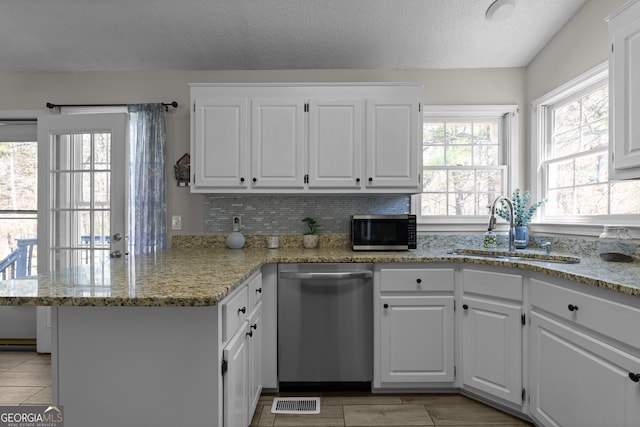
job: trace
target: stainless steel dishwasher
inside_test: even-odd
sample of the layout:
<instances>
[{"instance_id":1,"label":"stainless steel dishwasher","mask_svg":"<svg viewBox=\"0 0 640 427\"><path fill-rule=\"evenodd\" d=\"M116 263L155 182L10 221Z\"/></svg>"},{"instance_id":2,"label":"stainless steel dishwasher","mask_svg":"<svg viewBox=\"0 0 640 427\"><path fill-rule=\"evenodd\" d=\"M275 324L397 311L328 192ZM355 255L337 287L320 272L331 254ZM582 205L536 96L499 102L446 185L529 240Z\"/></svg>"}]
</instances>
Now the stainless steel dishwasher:
<instances>
[{"instance_id":1,"label":"stainless steel dishwasher","mask_svg":"<svg viewBox=\"0 0 640 427\"><path fill-rule=\"evenodd\" d=\"M278 282L278 363L279 385L281 391L328 390L370 390L373 373L373 297L372 264L338 264L311 263L307 264L280 264Z\"/></svg>"}]
</instances>

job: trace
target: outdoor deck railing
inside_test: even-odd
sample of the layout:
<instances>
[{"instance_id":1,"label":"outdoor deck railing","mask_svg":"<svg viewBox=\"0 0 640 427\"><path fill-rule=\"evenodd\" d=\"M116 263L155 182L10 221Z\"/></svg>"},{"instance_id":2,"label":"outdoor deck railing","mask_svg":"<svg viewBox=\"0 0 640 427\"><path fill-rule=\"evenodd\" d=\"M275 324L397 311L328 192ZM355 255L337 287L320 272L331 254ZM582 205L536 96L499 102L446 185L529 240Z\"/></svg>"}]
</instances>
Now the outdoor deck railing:
<instances>
[{"instance_id":1,"label":"outdoor deck railing","mask_svg":"<svg viewBox=\"0 0 640 427\"><path fill-rule=\"evenodd\" d=\"M0 261L0 272L3 280L13 279L32 275L32 269L33 249L37 244L37 238L23 238L21 239L16 239L17 244L17 248Z\"/></svg>"}]
</instances>

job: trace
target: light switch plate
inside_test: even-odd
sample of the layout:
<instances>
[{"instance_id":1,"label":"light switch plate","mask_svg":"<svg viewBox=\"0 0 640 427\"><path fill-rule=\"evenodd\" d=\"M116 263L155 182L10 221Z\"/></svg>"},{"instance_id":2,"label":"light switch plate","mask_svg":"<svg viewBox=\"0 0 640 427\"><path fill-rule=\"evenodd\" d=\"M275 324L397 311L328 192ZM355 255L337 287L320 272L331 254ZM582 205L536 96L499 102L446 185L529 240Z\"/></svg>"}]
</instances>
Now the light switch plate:
<instances>
[{"instance_id":1,"label":"light switch plate","mask_svg":"<svg viewBox=\"0 0 640 427\"><path fill-rule=\"evenodd\" d=\"M173 215L172 218L172 230L181 230L182 220L180 215Z\"/></svg>"}]
</instances>

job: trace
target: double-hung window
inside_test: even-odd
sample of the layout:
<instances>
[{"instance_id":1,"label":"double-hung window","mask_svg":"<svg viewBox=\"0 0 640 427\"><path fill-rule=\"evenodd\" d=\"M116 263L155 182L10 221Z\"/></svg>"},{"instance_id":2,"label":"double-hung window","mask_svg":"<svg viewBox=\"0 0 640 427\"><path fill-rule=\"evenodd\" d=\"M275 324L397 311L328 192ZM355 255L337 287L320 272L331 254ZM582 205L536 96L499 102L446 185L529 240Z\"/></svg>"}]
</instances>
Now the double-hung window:
<instances>
[{"instance_id":1,"label":"double-hung window","mask_svg":"<svg viewBox=\"0 0 640 427\"><path fill-rule=\"evenodd\" d=\"M579 224L584 227L598 226L592 230L585 228L584 233L593 234L604 224L633 225L639 223L637 215L640 211L640 181L609 181L608 171L609 145L609 94L607 65L603 64L536 101L533 106L533 141L537 150L537 163L531 168L536 173L531 177L538 190L538 198L548 199L541 210L543 214L541 229L555 232L549 224ZM582 233L577 229L572 233Z\"/></svg>"},{"instance_id":2,"label":"double-hung window","mask_svg":"<svg viewBox=\"0 0 640 427\"><path fill-rule=\"evenodd\" d=\"M449 224L453 230L460 230L461 224L475 224L487 222L488 207L498 195L508 194L512 159L517 153L517 107L509 105L495 106L425 106L423 125L423 192L413 199L414 210L424 231L432 227L442 230ZM469 228L477 231L477 225Z\"/></svg>"}]
</instances>

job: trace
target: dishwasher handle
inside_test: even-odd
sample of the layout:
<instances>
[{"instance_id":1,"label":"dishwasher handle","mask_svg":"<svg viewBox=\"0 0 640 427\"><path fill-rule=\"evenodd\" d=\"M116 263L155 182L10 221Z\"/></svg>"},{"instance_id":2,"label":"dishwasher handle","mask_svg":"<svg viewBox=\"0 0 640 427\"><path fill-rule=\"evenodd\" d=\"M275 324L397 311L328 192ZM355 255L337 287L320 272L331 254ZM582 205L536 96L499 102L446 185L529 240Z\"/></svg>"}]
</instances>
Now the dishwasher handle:
<instances>
[{"instance_id":1,"label":"dishwasher handle","mask_svg":"<svg viewBox=\"0 0 640 427\"><path fill-rule=\"evenodd\" d=\"M310 280L314 280L318 279L327 280L352 279L368 279L373 276L372 271L354 271L332 272L310 272L288 271L279 272L279 277L285 279Z\"/></svg>"}]
</instances>

